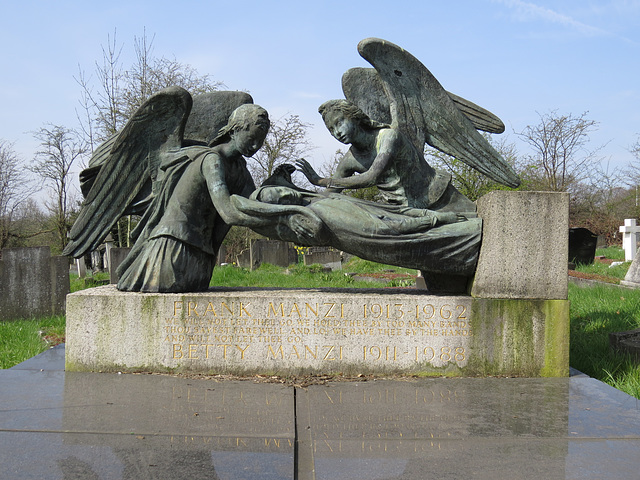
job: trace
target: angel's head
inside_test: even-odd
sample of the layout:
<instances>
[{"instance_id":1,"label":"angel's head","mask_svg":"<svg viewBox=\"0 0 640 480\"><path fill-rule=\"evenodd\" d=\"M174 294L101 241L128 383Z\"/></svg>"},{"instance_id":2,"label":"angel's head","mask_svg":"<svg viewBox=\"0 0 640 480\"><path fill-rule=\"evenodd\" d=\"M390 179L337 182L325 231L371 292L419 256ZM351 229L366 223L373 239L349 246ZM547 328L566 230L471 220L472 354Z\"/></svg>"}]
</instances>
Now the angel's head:
<instances>
[{"instance_id":1,"label":"angel's head","mask_svg":"<svg viewBox=\"0 0 640 480\"><path fill-rule=\"evenodd\" d=\"M234 110L230 116L227 124L222 128L218 134L210 144L210 146L214 146L233 141L241 154L249 157L256 153L262 145L264 141L270 125L268 114L264 108L254 104L244 104Z\"/></svg>"},{"instance_id":2,"label":"angel's head","mask_svg":"<svg viewBox=\"0 0 640 480\"><path fill-rule=\"evenodd\" d=\"M368 116L356 105L346 100L339 99L337 100L330 100L322 104L318 110L321 115L326 126L333 136L342 143L352 143L356 130L359 128L370 131L387 127L387 125L379 123L373 120Z\"/></svg>"}]
</instances>

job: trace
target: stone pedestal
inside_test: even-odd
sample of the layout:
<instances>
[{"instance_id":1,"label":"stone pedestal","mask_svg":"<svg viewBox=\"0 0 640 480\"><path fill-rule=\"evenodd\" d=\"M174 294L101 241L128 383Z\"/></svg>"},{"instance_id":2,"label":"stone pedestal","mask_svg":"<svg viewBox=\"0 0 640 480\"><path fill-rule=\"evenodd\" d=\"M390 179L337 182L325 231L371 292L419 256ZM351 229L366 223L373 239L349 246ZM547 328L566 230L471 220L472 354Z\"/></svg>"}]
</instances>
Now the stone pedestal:
<instances>
[{"instance_id":1,"label":"stone pedestal","mask_svg":"<svg viewBox=\"0 0 640 480\"><path fill-rule=\"evenodd\" d=\"M567 299L568 291L567 266L568 262L568 230L569 194L545 192L516 192L494 191L477 200L478 215L483 221L483 234L477 270L471 292L472 296L482 298L538 299Z\"/></svg>"},{"instance_id":2,"label":"stone pedestal","mask_svg":"<svg viewBox=\"0 0 640 480\"><path fill-rule=\"evenodd\" d=\"M568 376L568 322L568 302L553 300L520 300L474 299L468 296L431 296L412 289L331 290L227 289L222 288L194 294L146 294L119 292L111 285L70 294L67 301L66 370L72 371L168 371L247 374L360 373L408 373L457 376L478 375Z\"/></svg>"}]
</instances>

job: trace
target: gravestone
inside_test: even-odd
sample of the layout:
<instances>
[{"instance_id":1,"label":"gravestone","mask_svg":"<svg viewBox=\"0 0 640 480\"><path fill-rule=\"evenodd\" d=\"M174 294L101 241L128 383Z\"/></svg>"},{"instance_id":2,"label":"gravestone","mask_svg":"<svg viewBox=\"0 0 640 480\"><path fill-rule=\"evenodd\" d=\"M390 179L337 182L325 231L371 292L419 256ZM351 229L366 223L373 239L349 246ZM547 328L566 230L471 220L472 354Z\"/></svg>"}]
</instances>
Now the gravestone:
<instances>
[{"instance_id":1,"label":"gravestone","mask_svg":"<svg viewBox=\"0 0 640 480\"><path fill-rule=\"evenodd\" d=\"M13 248L3 250L0 264L0 320L59 315L65 313L66 295L70 292L69 271L69 260L65 257L57 256L51 257L49 246L26 248Z\"/></svg>"},{"instance_id":2,"label":"gravestone","mask_svg":"<svg viewBox=\"0 0 640 480\"><path fill-rule=\"evenodd\" d=\"M79 278L85 278L86 276L86 267L84 257L80 257L80 258L75 259L76 266Z\"/></svg>"},{"instance_id":3,"label":"gravestone","mask_svg":"<svg viewBox=\"0 0 640 480\"><path fill-rule=\"evenodd\" d=\"M108 262L110 266L110 283L117 284L120 276L116 273L119 266L124 260L132 249L128 247L112 247L107 250L107 254L109 258Z\"/></svg>"},{"instance_id":4,"label":"gravestone","mask_svg":"<svg viewBox=\"0 0 640 480\"><path fill-rule=\"evenodd\" d=\"M262 263L266 263L278 266L285 267L297 263L297 253L290 243L278 240L273 240L259 239L252 242L250 250L250 266L251 270L257 269Z\"/></svg>"},{"instance_id":5,"label":"gravestone","mask_svg":"<svg viewBox=\"0 0 640 480\"><path fill-rule=\"evenodd\" d=\"M598 240L598 236L593 233L589 230L585 228L569 228L569 262L576 264L592 264L594 261L596 248Z\"/></svg>"},{"instance_id":6,"label":"gravestone","mask_svg":"<svg viewBox=\"0 0 640 480\"><path fill-rule=\"evenodd\" d=\"M227 263L226 257L227 255L227 249L225 245L221 245L218 250L216 257L216 265L220 266L219 265Z\"/></svg>"},{"instance_id":7,"label":"gravestone","mask_svg":"<svg viewBox=\"0 0 640 480\"><path fill-rule=\"evenodd\" d=\"M622 285L640 288L640 254L636 251L636 255L629 268L625 277L621 282Z\"/></svg>"},{"instance_id":8,"label":"gravestone","mask_svg":"<svg viewBox=\"0 0 640 480\"><path fill-rule=\"evenodd\" d=\"M303 261L305 266L316 264L320 264L331 269L333 271L342 269L341 257L340 252L330 247L309 247L308 251L303 256Z\"/></svg>"},{"instance_id":9,"label":"gravestone","mask_svg":"<svg viewBox=\"0 0 640 480\"><path fill-rule=\"evenodd\" d=\"M622 245L625 252L625 261L634 261L638 247L638 239L640 236L640 226L636 226L636 219L625 219L623 226L620 226L619 230L623 235L623 240Z\"/></svg>"},{"instance_id":10,"label":"gravestone","mask_svg":"<svg viewBox=\"0 0 640 480\"><path fill-rule=\"evenodd\" d=\"M103 255L103 264L106 271L111 271L110 258L110 250L114 247L115 243L110 233L104 241L105 249Z\"/></svg>"},{"instance_id":11,"label":"gravestone","mask_svg":"<svg viewBox=\"0 0 640 480\"><path fill-rule=\"evenodd\" d=\"M250 249L246 249L236 256L236 262L238 267L250 269L251 267L251 251Z\"/></svg>"}]
</instances>

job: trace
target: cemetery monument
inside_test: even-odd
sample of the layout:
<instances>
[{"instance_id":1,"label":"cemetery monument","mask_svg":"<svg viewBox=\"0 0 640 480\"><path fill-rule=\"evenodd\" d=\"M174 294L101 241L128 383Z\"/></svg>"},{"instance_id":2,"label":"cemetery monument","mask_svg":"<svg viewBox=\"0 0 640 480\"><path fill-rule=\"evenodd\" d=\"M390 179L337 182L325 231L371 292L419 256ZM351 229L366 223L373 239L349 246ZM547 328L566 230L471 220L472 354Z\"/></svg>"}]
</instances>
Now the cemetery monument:
<instances>
[{"instance_id":1,"label":"cemetery monument","mask_svg":"<svg viewBox=\"0 0 640 480\"><path fill-rule=\"evenodd\" d=\"M327 190L314 194L291 183L292 166L284 167L257 189L244 160L260 149L269 127L268 113L240 92L216 92L192 98L186 90L174 86L150 96L120 132L99 147L81 178L85 201L64 254L79 257L96 248L122 214L135 213L143 216L133 235L134 247L119 268L117 289L105 286L68 297L67 368L71 370L165 370L247 372L413 372L460 375L471 374L566 375L568 371L566 278L568 198L562 194L491 196L480 211L452 185L450 175L430 167L422 153L425 143L453 156L505 186L518 187L519 177L477 130L500 133L505 127L494 114L445 90L422 63L400 47L372 37L359 43L359 52L373 67L347 70L342 81L346 99L325 102L319 110L331 135L350 147L333 178L321 178L304 158L296 164L312 183ZM422 270L430 292L345 291L208 288L217 252L231 224L245 226L269 237L306 246L330 246L369 260ZM558 242L563 252L548 269L526 272L517 258L494 258L510 238L483 239L483 231L506 231L518 224L512 236L523 239L514 248L544 249L544 242ZM340 194L343 188L362 188L377 184L384 201L369 202ZM555 265L564 264L559 290L542 277L556 275ZM482 269L484 265L506 263L501 271ZM523 218L518 205L536 217ZM525 230L536 224L534 235ZM538 258L533 251L527 261Z\"/></svg>"}]
</instances>

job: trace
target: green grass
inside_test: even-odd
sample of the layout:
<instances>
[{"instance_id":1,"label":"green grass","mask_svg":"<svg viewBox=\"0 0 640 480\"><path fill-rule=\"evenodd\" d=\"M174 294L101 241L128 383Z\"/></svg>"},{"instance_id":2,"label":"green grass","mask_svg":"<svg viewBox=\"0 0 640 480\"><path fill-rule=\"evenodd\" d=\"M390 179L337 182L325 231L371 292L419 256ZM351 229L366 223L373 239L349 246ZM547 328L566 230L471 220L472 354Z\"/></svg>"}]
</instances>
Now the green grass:
<instances>
[{"instance_id":1,"label":"green grass","mask_svg":"<svg viewBox=\"0 0 640 480\"><path fill-rule=\"evenodd\" d=\"M0 369L9 368L40 353L54 344L59 343L59 339L65 335L65 316L55 316L46 318L17 320L0 322L0 343L2 347L0 351Z\"/></svg>"},{"instance_id":2,"label":"green grass","mask_svg":"<svg viewBox=\"0 0 640 480\"><path fill-rule=\"evenodd\" d=\"M345 288L366 288L386 286L399 286L400 282L396 280L391 280L385 284L376 282L354 280L353 276L347 275L350 272L362 275L380 272L386 269L392 269L397 273L404 273L411 272L415 275L415 271L368 262L358 259L346 265L343 271L324 272L322 266L318 265L305 266L300 264L293 265L286 269L263 263L258 269L251 271L247 269L230 266L215 267L210 285L215 285L234 287L240 286L257 287L302 288L318 288L322 287ZM416 283L411 279L410 284Z\"/></svg>"},{"instance_id":3,"label":"green grass","mask_svg":"<svg viewBox=\"0 0 640 480\"><path fill-rule=\"evenodd\" d=\"M109 281L111 275L107 272L98 272L92 275L88 275L84 278L79 278L77 274L71 273L70 276L70 292L73 293L80 290L97 286Z\"/></svg>"},{"instance_id":4,"label":"green grass","mask_svg":"<svg viewBox=\"0 0 640 480\"><path fill-rule=\"evenodd\" d=\"M594 378L598 379L640 399L640 368L636 362L627 355L616 354L610 349L608 337L609 333L631 330L640 328L640 290L626 289L610 286L579 287L570 283L569 288L569 298L571 302L570 317L570 362L571 366Z\"/></svg>"},{"instance_id":5,"label":"green grass","mask_svg":"<svg viewBox=\"0 0 640 480\"><path fill-rule=\"evenodd\" d=\"M587 265L576 265L576 271L608 277L619 280L623 280L632 262L625 262L620 265L612 266L605 263L595 262L593 264Z\"/></svg>"},{"instance_id":6,"label":"green grass","mask_svg":"<svg viewBox=\"0 0 640 480\"><path fill-rule=\"evenodd\" d=\"M610 277L609 282L612 283L617 283L625 277L630 266L631 262L624 262L625 256L623 248L613 246L596 250L596 256L603 256L608 259L611 259L617 262L622 261L622 265L611 266L606 263L596 261L592 264L588 265L584 265L580 264L576 266L576 271L594 275L599 275L603 277Z\"/></svg>"},{"instance_id":7,"label":"green grass","mask_svg":"<svg viewBox=\"0 0 640 480\"><path fill-rule=\"evenodd\" d=\"M620 261L624 261L625 257L624 251L621 247L613 246L609 246L611 247L601 248L596 250L596 256L605 256L606 258Z\"/></svg>"}]
</instances>

